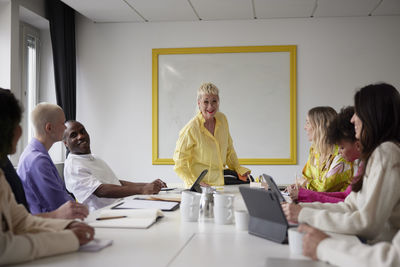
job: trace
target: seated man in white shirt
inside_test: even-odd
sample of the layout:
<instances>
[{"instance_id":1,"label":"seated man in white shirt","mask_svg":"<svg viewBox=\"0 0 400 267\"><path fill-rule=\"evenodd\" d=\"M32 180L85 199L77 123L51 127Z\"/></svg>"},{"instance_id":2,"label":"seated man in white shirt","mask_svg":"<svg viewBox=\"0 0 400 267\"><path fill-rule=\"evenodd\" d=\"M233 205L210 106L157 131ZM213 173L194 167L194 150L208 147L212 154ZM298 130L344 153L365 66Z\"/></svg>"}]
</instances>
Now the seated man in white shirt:
<instances>
[{"instance_id":1,"label":"seated man in white shirt","mask_svg":"<svg viewBox=\"0 0 400 267\"><path fill-rule=\"evenodd\" d=\"M137 194L157 194L166 185L162 180L158 179L150 183L134 183L118 179L109 166L101 159L91 154L90 143L90 138L84 126L80 123L76 121L67 121L63 139L65 146L69 149L70 153L65 161L64 172L66 186L69 191L74 194L78 201L88 206L90 210L98 209L111 204L124 197Z\"/></svg>"}]
</instances>

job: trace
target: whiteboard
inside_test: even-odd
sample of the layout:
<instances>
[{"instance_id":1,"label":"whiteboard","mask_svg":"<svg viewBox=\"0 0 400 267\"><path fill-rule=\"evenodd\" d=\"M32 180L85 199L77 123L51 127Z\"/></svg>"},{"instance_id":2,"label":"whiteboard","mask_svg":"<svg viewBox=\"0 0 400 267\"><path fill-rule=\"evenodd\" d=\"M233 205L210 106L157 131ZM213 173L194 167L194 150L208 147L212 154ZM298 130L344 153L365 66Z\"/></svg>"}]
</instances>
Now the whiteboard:
<instances>
[{"instance_id":1,"label":"whiteboard","mask_svg":"<svg viewBox=\"0 0 400 267\"><path fill-rule=\"evenodd\" d=\"M197 90L203 82L211 82L219 88L220 94L220 109L227 117L233 142L241 164L296 164L295 141L296 132L295 121L295 75L293 68L295 47L277 47L265 46L249 52L243 52L252 47L237 47L235 52L231 46L226 53L223 47L217 49L216 53L212 48L170 49L153 49L153 164L173 164L172 158L180 131L198 111L197 102Z\"/></svg>"}]
</instances>

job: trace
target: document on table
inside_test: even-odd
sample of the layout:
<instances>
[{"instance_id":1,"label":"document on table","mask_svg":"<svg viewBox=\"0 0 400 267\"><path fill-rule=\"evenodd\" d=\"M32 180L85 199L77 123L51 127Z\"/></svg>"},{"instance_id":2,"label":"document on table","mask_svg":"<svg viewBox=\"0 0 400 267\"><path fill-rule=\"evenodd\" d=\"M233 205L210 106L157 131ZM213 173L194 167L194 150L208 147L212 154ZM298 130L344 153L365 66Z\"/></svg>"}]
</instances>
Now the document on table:
<instances>
[{"instance_id":1,"label":"document on table","mask_svg":"<svg viewBox=\"0 0 400 267\"><path fill-rule=\"evenodd\" d=\"M174 210L179 207L179 203L177 202L165 201L155 200L133 199L128 199L130 200L125 200L121 203L113 207L112 209L159 209L163 211L170 211Z\"/></svg>"},{"instance_id":2,"label":"document on table","mask_svg":"<svg viewBox=\"0 0 400 267\"><path fill-rule=\"evenodd\" d=\"M96 252L108 246L111 246L113 242L113 240L99 239L96 238L84 245L80 246L79 251L90 252Z\"/></svg>"},{"instance_id":3,"label":"document on table","mask_svg":"<svg viewBox=\"0 0 400 267\"><path fill-rule=\"evenodd\" d=\"M145 229L149 227L153 224L160 218L164 216L162 212L158 209L108 209L104 210L101 210L100 214L95 221L89 223L89 225L93 227L104 228L136 228Z\"/></svg>"}]
</instances>

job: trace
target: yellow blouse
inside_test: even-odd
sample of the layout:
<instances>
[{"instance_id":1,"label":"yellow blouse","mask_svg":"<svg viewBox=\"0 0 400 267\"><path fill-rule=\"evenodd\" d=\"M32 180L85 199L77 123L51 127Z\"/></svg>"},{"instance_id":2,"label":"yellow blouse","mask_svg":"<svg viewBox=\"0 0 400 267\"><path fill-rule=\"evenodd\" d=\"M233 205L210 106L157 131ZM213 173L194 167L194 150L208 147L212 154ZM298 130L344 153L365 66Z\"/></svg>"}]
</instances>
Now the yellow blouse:
<instances>
[{"instance_id":1,"label":"yellow blouse","mask_svg":"<svg viewBox=\"0 0 400 267\"><path fill-rule=\"evenodd\" d=\"M204 124L205 120L200 112L180 131L173 158L175 165L174 170L185 183L186 187L190 187L204 169L208 169L208 173L202 181L208 184L215 186L224 185L223 169L226 165L231 169L242 175L251 170L240 166L238 160L229 131L229 127L226 117L223 113L219 112L215 114L216 123L214 132L214 136L205 128Z\"/></svg>"},{"instance_id":2,"label":"yellow blouse","mask_svg":"<svg viewBox=\"0 0 400 267\"><path fill-rule=\"evenodd\" d=\"M319 192L331 192L344 191L348 186L350 184L353 177L353 163L347 161L338 154L338 146L335 146L334 151L328 158L325 162L320 163L320 154L314 151L313 147L311 146L308 160L303 170L303 176L307 181L308 183L306 187L311 190Z\"/></svg>"}]
</instances>

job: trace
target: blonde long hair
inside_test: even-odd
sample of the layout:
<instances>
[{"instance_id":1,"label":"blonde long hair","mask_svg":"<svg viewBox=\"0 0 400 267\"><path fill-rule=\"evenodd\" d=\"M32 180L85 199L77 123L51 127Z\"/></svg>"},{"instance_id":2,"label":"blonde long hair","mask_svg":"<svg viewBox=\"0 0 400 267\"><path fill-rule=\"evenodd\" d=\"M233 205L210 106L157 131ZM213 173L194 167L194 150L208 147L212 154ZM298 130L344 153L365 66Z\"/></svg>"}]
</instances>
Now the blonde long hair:
<instances>
[{"instance_id":1,"label":"blonde long hair","mask_svg":"<svg viewBox=\"0 0 400 267\"><path fill-rule=\"evenodd\" d=\"M332 107L326 106L321 106L312 108L308 112L308 117L314 132L313 137L312 144L314 151L320 154L320 162L324 162L330 155L333 151L335 145L330 145L327 139L327 131L329 126L334 119L337 115L337 113ZM314 158L311 159L314 160Z\"/></svg>"}]
</instances>

